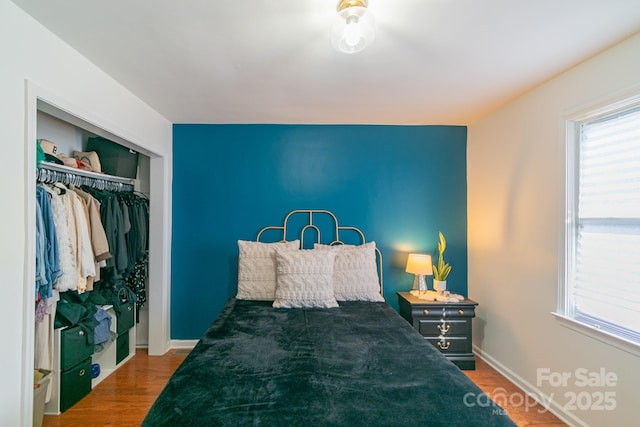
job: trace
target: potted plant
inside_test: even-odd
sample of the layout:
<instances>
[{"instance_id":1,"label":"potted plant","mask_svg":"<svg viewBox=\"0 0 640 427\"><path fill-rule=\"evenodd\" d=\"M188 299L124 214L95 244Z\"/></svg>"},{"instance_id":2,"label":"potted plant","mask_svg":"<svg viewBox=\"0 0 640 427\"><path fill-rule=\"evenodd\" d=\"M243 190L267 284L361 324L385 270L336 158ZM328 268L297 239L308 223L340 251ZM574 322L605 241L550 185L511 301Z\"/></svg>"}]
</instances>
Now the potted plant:
<instances>
[{"instance_id":1,"label":"potted plant","mask_svg":"<svg viewBox=\"0 0 640 427\"><path fill-rule=\"evenodd\" d=\"M434 281L434 290L443 293L446 289L446 280L451 270L451 266L447 263L444 262L443 254L446 248L446 241L444 235L439 231L438 254L438 260L437 265L433 265Z\"/></svg>"}]
</instances>

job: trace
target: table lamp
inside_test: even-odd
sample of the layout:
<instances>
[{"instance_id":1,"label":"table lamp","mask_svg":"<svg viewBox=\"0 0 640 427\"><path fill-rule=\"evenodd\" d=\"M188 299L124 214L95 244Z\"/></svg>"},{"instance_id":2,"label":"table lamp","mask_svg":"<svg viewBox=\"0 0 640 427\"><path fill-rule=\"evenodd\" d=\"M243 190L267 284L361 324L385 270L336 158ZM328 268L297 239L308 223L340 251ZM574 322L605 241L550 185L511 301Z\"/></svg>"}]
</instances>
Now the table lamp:
<instances>
[{"instance_id":1,"label":"table lamp","mask_svg":"<svg viewBox=\"0 0 640 427\"><path fill-rule=\"evenodd\" d=\"M432 264L432 259L430 255L420 254L409 254L406 267L406 272L415 275L412 290L426 291L427 287L425 275L433 275Z\"/></svg>"}]
</instances>

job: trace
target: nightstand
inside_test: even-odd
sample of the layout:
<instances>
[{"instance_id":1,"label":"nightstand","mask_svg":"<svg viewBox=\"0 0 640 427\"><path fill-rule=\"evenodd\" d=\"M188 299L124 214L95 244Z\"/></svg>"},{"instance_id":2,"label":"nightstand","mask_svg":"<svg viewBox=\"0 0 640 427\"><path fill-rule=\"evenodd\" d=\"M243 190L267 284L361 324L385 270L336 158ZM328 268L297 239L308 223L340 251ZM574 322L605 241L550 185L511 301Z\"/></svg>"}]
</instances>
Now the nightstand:
<instances>
[{"instance_id":1,"label":"nightstand","mask_svg":"<svg viewBox=\"0 0 640 427\"><path fill-rule=\"evenodd\" d=\"M461 369L470 370L475 370L475 360L472 350L472 319L475 315L475 307L479 304L467 298L461 302L443 302L422 300L407 292L397 292L401 316L407 320L423 337L433 345L451 361Z\"/></svg>"}]
</instances>

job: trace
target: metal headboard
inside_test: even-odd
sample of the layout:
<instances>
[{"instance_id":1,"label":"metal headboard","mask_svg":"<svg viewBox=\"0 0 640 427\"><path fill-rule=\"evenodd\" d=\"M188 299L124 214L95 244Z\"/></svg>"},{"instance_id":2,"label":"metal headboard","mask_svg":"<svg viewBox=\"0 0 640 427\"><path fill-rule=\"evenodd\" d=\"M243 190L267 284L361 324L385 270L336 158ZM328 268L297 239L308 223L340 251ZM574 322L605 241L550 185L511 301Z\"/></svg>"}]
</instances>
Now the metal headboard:
<instances>
[{"instance_id":1,"label":"metal headboard","mask_svg":"<svg viewBox=\"0 0 640 427\"><path fill-rule=\"evenodd\" d=\"M263 228L258 232L256 240L260 241L264 232L272 230L281 231L282 235L281 241L285 241L287 236L287 231L290 219L295 215L304 214L308 215L307 224L303 226L300 230L299 238L301 243L301 248L304 248L304 236L306 231L310 229L314 230L317 237L316 242L321 244L321 230L314 222L314 215L318 216L325 215L331 218L333 225L334 240L328 243L330 245L340 245L345 243L340 238L340 231L354 232L359 238L361 244L367 243L364 234L358 227L348 226L343 226L339 225L337 218L333 213L327 210L317 210L313 209L309 210L300 209L289 212L284 218L283 225L279 226L267 226ZM376 244L375 252L376 250L379 275L380 293L384 296L383 276L382 254Z\"/></svg>"}]
</instances>

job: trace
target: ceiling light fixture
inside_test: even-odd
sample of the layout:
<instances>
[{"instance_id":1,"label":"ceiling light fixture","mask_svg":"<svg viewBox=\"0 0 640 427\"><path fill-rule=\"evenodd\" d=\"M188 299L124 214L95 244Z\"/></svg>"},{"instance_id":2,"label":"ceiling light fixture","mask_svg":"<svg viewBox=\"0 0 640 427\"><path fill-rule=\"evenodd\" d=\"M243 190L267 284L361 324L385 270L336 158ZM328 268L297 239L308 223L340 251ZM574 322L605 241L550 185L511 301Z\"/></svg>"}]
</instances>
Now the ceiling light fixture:
<instances>
[{"instance_id":1,"label":"ceiling light fixture","mask_svg":"<svg viewBox=\"0 0 640 427\"><path fill-rule=\"evenodd\" d=\"M367 8L368 4L368 0L340 0L337 7L337 16L332 28L331 34L332 44L334 48L342 52L349 53L355 53L360 51L373 42L374 38L374 22L373 17Z\"/></svg>"}]
</instances>

